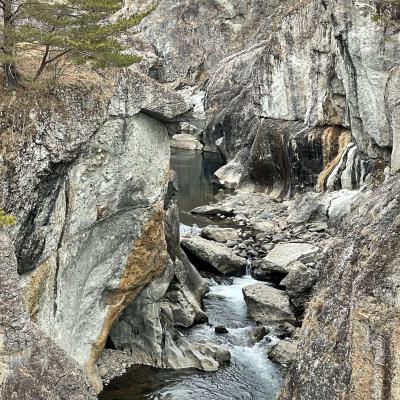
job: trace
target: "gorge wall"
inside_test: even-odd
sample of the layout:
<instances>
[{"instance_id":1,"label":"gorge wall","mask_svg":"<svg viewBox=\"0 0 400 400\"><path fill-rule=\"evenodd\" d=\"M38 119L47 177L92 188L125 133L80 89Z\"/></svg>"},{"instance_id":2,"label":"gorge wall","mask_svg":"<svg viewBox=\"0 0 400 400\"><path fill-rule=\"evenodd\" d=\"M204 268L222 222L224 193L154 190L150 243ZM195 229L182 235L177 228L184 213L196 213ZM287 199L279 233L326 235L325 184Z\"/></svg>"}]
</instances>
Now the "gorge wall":
<instances>
[{"instance_id":1,"label":"gorge wall","mask_svg":"<svg viewBox=\"0 0 400 400\"><path fill-rule=\"evenodd\" d=\"M171 82L196 103L200 94L205 97L205 109L203 141L209 149L221 151L229 164L216 174L226 186L236 187L248 183L260 190L268 189L278 194L286 194L290 186L314 183L324 167L329 167L321 183L323 187L332 186L328 179L336 181L335 187L353 188L360 185L370 171L390 162L394 173L398 170L399 149L398 144L399 127L398 123L399 73L398 61L399 41L398 25L395 19L399 10L388 2L376 1L359 2L334 0L328 1L217 1L203 2L184 0L177 2L161 1L153 16L143 22L141 35L153 46L156 61L152 69L161 82ZM331 157L323 158L336 147L341 133L347 130L352 131L349 140ZM134 10L135 2L128 2ZM256 172L262 167L263 174Z\"/></svg>"},{"instance_id":2,"label":"gorge wall","mask_svg":"<svg viewBox=\"0 0 400 400\"><path fill-rule=\"evenodd\" d=\"M52 339L61 364L68 356L84 369L94 392L98 392L102 385L96 366L114 324L112 337L117 348L126 349L126 343L120 344L117 339L128 341L131 347L138 347L132 360L156 366L218 368L218 363L174 332L174 325L188 325L205 318L199 302L207 286L179 249L179 227L174 195L173 175L169 167L169 142L166 124L190 109L182 97L156 83L138 69L131 69L116 78L98 76L94 73L82 84L61 87L41 104L29 103L25 97L15 96L10 103L2 103L2 123L1 150L1 207L16 217L18 223L8 230L12 241L4 242L7 271L13 268L20 274L19 283L14 273L13 280L1 280L2 292L13 293L19 302L22 297L27 310L23 324L31 317L34 335L44 335L33 351ZM133 307L135 318L143 318L134 338L125 335L116 322L127 306ZM9 358L0 364L1 375L7 383L19 378ZM13 395L29 396L22 386L4 386ZM8 304L11 315L19 314L22 305L16 302ZM177 356L181 345L192 352L187 358ZM51 378L42 382L43 390L51 390ZM31 398L48 398L43 394L32 394ZM164 340L169 331L171 336L169 341ZM35 385L40 386L40 378L36 378Z\"/></svg>"}]
</instances>

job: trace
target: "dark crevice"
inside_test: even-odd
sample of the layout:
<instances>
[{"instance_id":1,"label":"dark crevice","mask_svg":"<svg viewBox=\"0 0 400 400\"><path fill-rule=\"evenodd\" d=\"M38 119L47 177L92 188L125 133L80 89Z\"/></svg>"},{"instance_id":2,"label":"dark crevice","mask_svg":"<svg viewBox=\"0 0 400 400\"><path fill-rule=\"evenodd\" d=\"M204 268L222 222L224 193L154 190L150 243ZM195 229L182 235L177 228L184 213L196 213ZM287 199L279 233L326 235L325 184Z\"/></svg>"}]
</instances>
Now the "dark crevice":
<instances>
[{"instance_id":1,"label":"dark crevice","mask_svg":"<svg viewBox=\"0 0 400 400\"><path fill-rule=\"evenodd\" d=\"M68 177L65 182L65 187L64 191L65 195L65 209L64 220L62 229L57 246L56 259L56 265L54 283L54 295L53 312L53 316L55 316L57 311L57 306L58 284L58 280L60 265L60 254L62 247L64 237L68 221L70 204L69 200L70 194L69 182Z\"/></svg>"}]
</instances>

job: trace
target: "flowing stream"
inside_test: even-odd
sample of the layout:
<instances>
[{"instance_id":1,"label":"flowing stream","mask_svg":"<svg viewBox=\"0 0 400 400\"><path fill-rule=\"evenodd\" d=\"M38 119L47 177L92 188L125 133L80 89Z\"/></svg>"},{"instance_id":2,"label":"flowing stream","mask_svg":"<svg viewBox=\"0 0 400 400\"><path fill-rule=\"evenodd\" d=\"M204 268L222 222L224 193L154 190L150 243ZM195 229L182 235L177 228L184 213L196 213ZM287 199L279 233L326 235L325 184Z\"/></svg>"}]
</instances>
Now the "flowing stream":
<instances>
[{"instance_id":1,"label":"flowing stream","mask_svg":"<svg viewBox=\"0 0 400 400\"><path fill-rule=\"evenodd\" d=\"M209 318L209 324L195 326L186 332L187 336L194 340L205 339L222 345L230 350L232 357L230 364L223 366L217 373L205 373L193 370L179 371L158 370L150 367L137 366L130 369L127 374L112 381L101 395L101 400L225 400L274 400L282 382L282 373L279 367L268 359L266 340L274 342L274 337L268 337L256 344L252 335L257 326L249 319L241 288L256 282L248 274L223 284L217 284L214 280L210 280L210 291L203 302ZM200 193L202 204L207 204L216 192L211 183L212 174L219 166L212 154L174 152L172 158L172 168L177 172L180 191L179 200L185 225L195 223L199 225L206 221L190 218L188 211L194 207L200 205L197 197ZM228 330L228 334L216 334L212 325L224 325Z\"/></svg>"}]
</instances>

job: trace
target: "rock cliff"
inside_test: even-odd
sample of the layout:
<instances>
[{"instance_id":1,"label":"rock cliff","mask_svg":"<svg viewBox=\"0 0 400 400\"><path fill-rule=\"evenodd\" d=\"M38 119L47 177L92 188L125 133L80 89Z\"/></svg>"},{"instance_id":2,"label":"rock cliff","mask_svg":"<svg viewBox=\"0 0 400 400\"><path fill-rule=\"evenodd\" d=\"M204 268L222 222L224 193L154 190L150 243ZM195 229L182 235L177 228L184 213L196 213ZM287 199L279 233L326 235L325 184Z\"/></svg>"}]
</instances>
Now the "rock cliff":
<instances>
[{"instance_id":1,"label":"rock cliff","mask_svg":"<svg viewBox=\"0 0 400 400\"><path fill-rule=\"evenodd\" d=\"M26 311L21 294L17 292L18 285L17 264L13 245L6 233L2 231L0 235L0 281L1 285L0 298L0 398L5 400L17 398L26 400L49 399L94 400L95 396L90 395L89 386L83 377L83 373L78 364L70 359L64 351L60 348L32 322L29 315Z\"/></svg>"},{"instance_id":2,"label":"rock cliff","mask_svg":"<svg viewBox=\"0 0 400 400\"><path fill-rule=\"evenodd\" d=\"M25 304L33 322L85 370L92 386L98 391L101 387L96 364L107 341L111 329L128 305L133 307L136 319L139 314L142 321L135 329L135 340L121 336L133 346L145 342L140 354L135 354L134 362L144 362L143 353L149 365L182 367L176 354L180 345L171 340L165 346L164 335L177 324L190 325L205 318L199 302L207 286L182 254L178 254L179 244L178 219L173 197L173 176L169 167L169 145L167 124L190 109L182 97L156 83L138 70L132 69L115 78L94 76L88 84L61 88L41 104L24 103L25 99L17 96L9 104L3 103L2 112L11 116L2 120L4 133L1 137L1 206L17 217L17 225L9 229L15 251ZM176 301L164 300L165 308L172 307L172 317L161 326L161 301L172 289L172 280L175 284ZM217 363L199 351L184 365L191 367ZM17 282L1 281L2 289L18 292ZM160 352L168 352L179 361L159 361ZM184 342L185 349L192 344Z\"/></svg>"},{"instance_id":3,"label":"rock cliff","mask_svg":"<svg viewBox=\"0 0 400 400\"><path fill-rule=\"evenodd\" d=\"M349 0L259 1L232 0L203 2L192 0L162 1L153 16L142 23L140 36L154 49L153 76L160 81L171 83L195 105L204 107L204 113L197 127L206 149L220 152L228 163L215 174L223 185L245 191L264 191L283 197L299 189L315 187L320 191L351 190L382 183L384 168L387 176L399 172L400 158L399 135L400 58L399 9L394 2L371 0L361 2ZM321 278L305 317L297 358L281 395L281 399L375 399L399 397L397 328L398 322L397 285L397 195L398 178L394 175L379 188L367 189L357 201L358 192L346 192L350 202L338 196L329 198L329 217L339 225L345 214L353 210L345 219L343 230L321 264ZM297 203L299 215L311 211L306 203L310 196ZM131 0L130 7L135 8L137 3ZM154 36L160 30L166 34Z\"/></svg>"},{"instance_id":4,"label":"rock cliff","mask_svg":"<svg viewBox=\"0 0 400 400\"><path fill-rule=\"evenodd\" d=\"M400 42L397 26L392 20L396 15L397 9L386 2L369 0L365 2L339 0L275 1L215 1L205 2L182 0L177 2L160 1L157 11L143 23L141 35L154 47L157 61L152 68L160 81L172 82L195 103L199 100L192 93L203 93L206 118L203 140L209 149L221 151L229 163L216 176L228 187L237 187L241 184L248 189L266 190L285 195L291 187L316 185L320 171L325 170L319 181L320 188L354 188L362 184L370 173L390 162L393 173L398 171L398 120L399 79L398 54ZM155 36L160 30L166 34ZM383 17L377 22L378 14ZM135 0L129 6L135 7Z\"/></svg>"},{"instance_id":5,"label":"rock cliff","mask_svg":"<svg viewBox=\"0 0 400 400\"><path fill-rule=\"evenodd\" d=\"M279 399L397 399L400 395L399 366L399 293L398 289L399 265L399 177L394 177L378 189L365 193L353 213L344 224L342 234L338 235L320 266L320 276L316 292L308 306L301 333L297 359L288 375L286 383Z\"/></svg>"}]
</instances>

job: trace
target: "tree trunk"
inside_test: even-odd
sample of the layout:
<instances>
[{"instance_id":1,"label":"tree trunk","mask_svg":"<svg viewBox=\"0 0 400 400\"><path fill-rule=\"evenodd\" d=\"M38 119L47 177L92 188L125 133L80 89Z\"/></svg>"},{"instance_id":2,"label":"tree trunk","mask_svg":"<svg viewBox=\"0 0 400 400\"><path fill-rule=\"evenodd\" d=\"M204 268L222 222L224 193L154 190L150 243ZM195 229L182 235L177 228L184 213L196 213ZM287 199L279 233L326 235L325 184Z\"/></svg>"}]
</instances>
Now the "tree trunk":
<instances>
[{"instance_id":1,"label":"tree trunk","mask_svg":"<svg viewBox=\"0 0 400 400\"><path fill-rule=\"evenodd\" d=\"M6 56L11 59L13 58L15 50L15 38L14 36L15 32L13 9L13 0L3 0L3 18L4 34L3 51ZM6 61L3 65L7 88L8 87L11 89L15 89L18 83L18 74L17 69L13 61Z\"/></svg>"}]
</instances>

